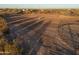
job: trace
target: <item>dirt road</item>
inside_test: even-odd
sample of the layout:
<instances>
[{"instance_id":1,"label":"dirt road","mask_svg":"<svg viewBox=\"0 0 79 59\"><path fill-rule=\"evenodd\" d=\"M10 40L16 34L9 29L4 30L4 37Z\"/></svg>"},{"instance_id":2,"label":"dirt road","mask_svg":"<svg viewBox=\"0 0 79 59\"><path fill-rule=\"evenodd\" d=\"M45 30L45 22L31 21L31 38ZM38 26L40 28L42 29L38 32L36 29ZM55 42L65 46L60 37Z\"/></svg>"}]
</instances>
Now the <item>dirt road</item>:
<instances>
[{"instance_id":1,"label":"dirt road","mask_svg":"<svg viewBox=\"0 0 79 59\"><path fill-rule=\"evenodd\" d=\"M20 45L20 48L24 48L23 49L21 53L22 54L60 54L58 55L63 54L61 55L66 54L77 54L76 52L76 48L79 48L79 29L78 31L79 27L79 17L77 16L68 16L56 14L35 14L25 15L27 14L23 15L19 15L15 14L17 15L7 15L3 18L5 18L10 31L10 34L9 33L7 37L6 35L6 37L8 41L12 41L13 39L18 37L19 39L17 40L16 38L18 48ZM9 35L10 36L12 37L10 39Z\"/></svg>"}]
</instances>

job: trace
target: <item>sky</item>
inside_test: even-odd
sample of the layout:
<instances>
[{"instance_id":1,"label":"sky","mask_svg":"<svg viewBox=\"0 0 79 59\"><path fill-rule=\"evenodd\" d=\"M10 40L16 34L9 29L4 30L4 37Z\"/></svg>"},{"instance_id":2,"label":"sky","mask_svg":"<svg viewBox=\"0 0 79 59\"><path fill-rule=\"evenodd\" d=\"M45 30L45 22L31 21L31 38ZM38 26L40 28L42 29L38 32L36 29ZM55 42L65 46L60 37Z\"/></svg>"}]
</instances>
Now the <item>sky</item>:
<instances>
[{"instance_id":1,"label":"sky","mask_svg":"<svg viewBox=\"0 0 79 59\"><path fill-rule=\"evenodd\" d=\"M25 8L38 9L47 9L60 8L79 8L79 4L0 4L0 8Z\"/></svg>"}]
</instances>

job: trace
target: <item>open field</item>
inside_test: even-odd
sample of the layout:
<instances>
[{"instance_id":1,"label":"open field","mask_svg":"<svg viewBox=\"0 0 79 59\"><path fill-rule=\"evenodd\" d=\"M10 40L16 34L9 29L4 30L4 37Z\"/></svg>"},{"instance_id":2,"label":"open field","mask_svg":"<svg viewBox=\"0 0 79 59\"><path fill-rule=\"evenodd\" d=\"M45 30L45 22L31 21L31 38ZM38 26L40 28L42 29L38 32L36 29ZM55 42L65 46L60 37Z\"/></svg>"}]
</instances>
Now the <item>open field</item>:
<instances>
[{"instance_id":1,"label":"open field","mask_svg":"<svg viewBox=\"0 0 79 59\"><path fill-rule=\"evenodd\" d=\"M74 55L79 54L79 10L77 9L61 9L45 10L35 10L37 9L33 10L31 9L27 10L23 9L24 10L18 9L1 9L0 18L0 54L4 54L15 55L19 54L22 55L40 55L38 54L43 55Z\"/></svg>"}]
</instances>

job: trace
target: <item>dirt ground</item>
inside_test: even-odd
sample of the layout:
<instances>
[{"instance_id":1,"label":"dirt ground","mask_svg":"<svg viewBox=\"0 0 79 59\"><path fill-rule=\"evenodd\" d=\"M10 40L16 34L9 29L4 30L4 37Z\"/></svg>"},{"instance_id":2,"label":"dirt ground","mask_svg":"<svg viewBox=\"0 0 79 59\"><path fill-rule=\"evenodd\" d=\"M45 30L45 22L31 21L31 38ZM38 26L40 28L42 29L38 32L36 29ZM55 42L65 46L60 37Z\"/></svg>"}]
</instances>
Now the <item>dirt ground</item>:
<instances>
[{"instance_id":1,"label":"dirt ground","mask_svg":"<svg viewBox=\"0 0 79 59\"><path fill-rule=\"evenodd\" d=\"M60 15L60 14L36 14L39 15L39 17L41 17L46 20L45 21L48 21L48 20L51 21L50 25L47 27L47 30L44 33L42 41L43 41L43 44L44 46L41 46L41 47L39 51L38 54L50 54L51 52L52 54L60 54L58 52L60 52L61 54L73 54L74 51L75 51L76 48L73 47L73 46L76 46L79 45L79 44L76 43L76 42L72 43L73 42L72 40L74 39L75 40L77 41L78 40L79 41L78 36L77 39L75 37L73 39L70 37L69 39L67 35L69 35L70 36L70 34L69 33L65 33L65 31L68 31L69 29L64 28L63 30L61 29L61 31L64 31L64 32L60 33L60 36L58 32L58 26L62 24L67 24L67 23L74 23L79 21L79 16L66 16L66 15ZM79 32L78 28L79 29L79 25L76 25L76 26L70 25L71 26L71 28L74 28L72 30L76 31L77 34ZM60 37L61 34L63 38ZM67 52L71 51L70 53ZM66 30L64 31L64 29ZM59 46L61 46L61 48ZM60 50L58 51L58 49ZM67 51L66 49L68 49ZM67 34L67 35L64 35ZM62 47L64 47L62 48ZM65 48L63 49L63 48ZM64 50L65 49L65 51ZM68 50L70 50L68 51ZM40 20L41 20L41 19ZM63 34L64 33L64 34ZM71 39L71 40L70 40ZM57 46L58 46L58 47ZM71 52L72 52L72 53Z\"/></svg>"},{"instance_id":2,"label":"dirt ground","mask_svg":"<svg viewBox=\"0 0 79 59\"><path fill-rule=\"evenodd\" d=\"M33 13L29 14L28 15L26 14L24 15L30 18L33 17L37 17L38 20L41 21L39 20L44 20L45 22L49 22L50 20L50 23L47 27L42 36L42 40L41 38L42 42L42 44L38 51L37 50L37 54L41 54L39 55L44 54L75 54L76 50L76 48L79 48L79 43L78 45L79 41L79 29L78 31L79 27L79 16L72 16L66 15L62 15L55 13L57 14L49 13ZM33 31L30 32L31 33L32 32L33 35ZM64 26L65 25L67 26Z\"/></svg>"}]
</instances>

